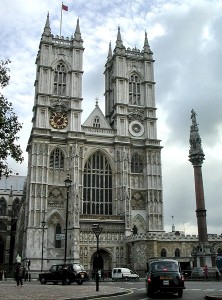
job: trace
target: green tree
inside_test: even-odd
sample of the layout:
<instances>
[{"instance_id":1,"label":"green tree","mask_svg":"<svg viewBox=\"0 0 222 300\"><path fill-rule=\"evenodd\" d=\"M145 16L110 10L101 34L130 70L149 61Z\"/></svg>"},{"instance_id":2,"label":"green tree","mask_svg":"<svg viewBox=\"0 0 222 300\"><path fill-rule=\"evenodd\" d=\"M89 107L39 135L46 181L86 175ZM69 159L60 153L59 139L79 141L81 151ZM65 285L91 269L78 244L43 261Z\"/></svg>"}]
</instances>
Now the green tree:
<instances>
[{"instance_id":1,"label":"green tree","mask_svg":"<svg viewBox=\"0 0 222 300\"><path fill-rule=\"evenodd\" d=\"M18 122L18 117L13 111L12 104L5 98L1 92L4 87L6 87L9 83L10 78L9 74L10 70L8 67L10 60L4 60L6 61L1 60L0 63L0 179L2 175L7 176L12 173L13 173L12 169L8 166L7 158L9 157L13 158L17 162L22 162L23 160L22 151L20 147L17 143L19 137L16 136L21 129L23 125Z\"/></svg>"}]
</instances>

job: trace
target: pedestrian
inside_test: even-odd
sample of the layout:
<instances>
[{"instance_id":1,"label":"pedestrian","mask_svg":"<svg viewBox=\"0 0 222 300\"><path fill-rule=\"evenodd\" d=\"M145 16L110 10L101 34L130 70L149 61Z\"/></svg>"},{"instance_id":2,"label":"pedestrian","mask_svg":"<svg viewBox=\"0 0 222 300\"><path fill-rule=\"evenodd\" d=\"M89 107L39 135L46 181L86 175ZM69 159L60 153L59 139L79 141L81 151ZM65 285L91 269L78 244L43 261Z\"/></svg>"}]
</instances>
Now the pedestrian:
<instances>
[{"instance_id":1,"label":"pedestrian","mask_svg":"<svg viewBox=\"0 0 222 300\"><path fill-rule=\"evenodd\" d=\"M17 284L18 287L19 285L20 284L22 288L23 284L24 270L24 269L21 264L22 263L18 263L16 267L15 273L15 277Z\"/></svg>"},{"instance_id":2,"label":"pedestrian","mask_svg":"<svg viewBox=\"0 0 222 300\"><path fill-rule=\"evenodd\" d=\"M204 270L205 275L205 279L208 279L208 267L209 266L205 265Z\"/></svg>"}]
</instances>

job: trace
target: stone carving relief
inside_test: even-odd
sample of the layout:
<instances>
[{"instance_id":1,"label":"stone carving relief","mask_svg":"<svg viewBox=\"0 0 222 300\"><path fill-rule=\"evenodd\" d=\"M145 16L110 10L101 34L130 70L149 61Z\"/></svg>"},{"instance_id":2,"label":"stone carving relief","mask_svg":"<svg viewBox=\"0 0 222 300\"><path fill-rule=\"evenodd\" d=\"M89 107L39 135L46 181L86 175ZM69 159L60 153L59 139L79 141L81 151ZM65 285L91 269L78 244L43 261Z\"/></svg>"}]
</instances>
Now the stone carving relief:
<instances>
[{"instance_id":1,"label":"stone carving relief","mask_svg":"<svg viewBox=\"0 0 222 300\"><path fill-rule=\"evenodd\" d=\"M61 189L59 188L51 188L53 189L49 190L48 203L48 207L51 208L63 208L64 206L64 200L65 198Z\"/></svg>"},{"instance_id":2,"label":"stone carving relief","mask_svg":"<svg viewBox=\"0 0 222 300\"><path fill-rule=\"evenodd\" d=\"M146 206L145 204L145 200L142 194L138 192L135 192L132 197L131 202L131 208L134 210L145 210Z\"/></svg>"},{"instance_id":3,"label":"stone carving relief","mask_svg":"<svg viewBox=\"0 0 222 300\"><path fill-rule=\"evenodd\" d=\"M128 118L129 122L135 121L135 120L140 122L143 123L145 118L144 113L145 112L141 109L137 109L137 108L135 109L128 109Z\"/></svg>"}]
</instances>

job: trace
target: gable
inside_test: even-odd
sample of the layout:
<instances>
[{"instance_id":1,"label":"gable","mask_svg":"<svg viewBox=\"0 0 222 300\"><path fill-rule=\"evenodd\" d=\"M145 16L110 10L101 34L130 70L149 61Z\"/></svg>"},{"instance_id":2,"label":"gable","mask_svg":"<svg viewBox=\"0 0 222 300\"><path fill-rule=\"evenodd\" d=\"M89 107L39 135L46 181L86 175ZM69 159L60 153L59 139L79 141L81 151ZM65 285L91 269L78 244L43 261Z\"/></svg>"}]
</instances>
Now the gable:
<instances>
[{"instance_id":1,"label":"gable","mask_svg":"<svg viewBox=\"0 0 222 300\"><path fill-rule=\"evenodd\" d=\"M92 112L83 124L83 126L90 127L99 128L108 129L112 129L105 118L104 114L103 113L97 104L96 106Z\"/></svg>"}]
</instances>

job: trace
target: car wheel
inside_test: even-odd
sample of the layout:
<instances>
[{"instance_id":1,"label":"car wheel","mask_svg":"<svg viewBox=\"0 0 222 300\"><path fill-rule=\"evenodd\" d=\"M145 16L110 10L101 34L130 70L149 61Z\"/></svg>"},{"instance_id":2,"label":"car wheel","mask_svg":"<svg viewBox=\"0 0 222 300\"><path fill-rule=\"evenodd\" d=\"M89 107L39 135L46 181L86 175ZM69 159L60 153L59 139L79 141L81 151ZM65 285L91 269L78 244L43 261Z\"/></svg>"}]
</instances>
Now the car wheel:
<instances>
[{"instance_id":1,"label":"car wheel","mask_svg":"<svg viewBox=\"0 0 222 300\"><path fill-rule=\"evenodd\" d=\"M40 281L41 284L46 284L46 280L43 276Z\"/></svg>"},{"instance_id":2,"label":"car wheel","mask_svg":"<svg viewBox=\"0 0 222 300\"><path fill-rule=\"evenodd\" d=\"M83 283L83 281L77 281L78 286L79 285L82 285Z\"/></svg>"},{"instance_id":3,"label":"car wheel","mask_svg":"<svg viewBox=\"0 0 222 300\"><path fill-rule=\"evenodd\" d=\"M181 298L183 295L183 290L180 290L178 293L178 297Z\"/></svg>"}]
</instances>

